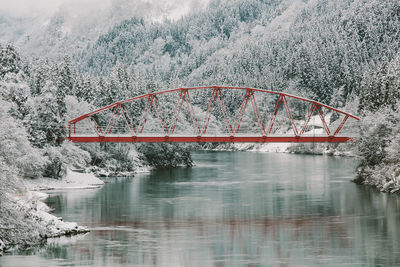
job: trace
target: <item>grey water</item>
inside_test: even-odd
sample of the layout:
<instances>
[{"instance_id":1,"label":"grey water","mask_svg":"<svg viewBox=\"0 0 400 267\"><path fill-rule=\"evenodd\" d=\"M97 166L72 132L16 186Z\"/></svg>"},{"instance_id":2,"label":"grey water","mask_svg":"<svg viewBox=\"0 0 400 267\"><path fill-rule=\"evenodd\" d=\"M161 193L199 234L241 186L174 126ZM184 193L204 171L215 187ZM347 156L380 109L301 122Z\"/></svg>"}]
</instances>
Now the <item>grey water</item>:
<instances>
[{"instance_id":1,"label":"grey water","mask_svg":"<svg viewBox=\"0 0 400 267\"><path fill-rule=\"evenodd\" d=\"M369 188L351 183L357 162L352 158L271 153L231 152L198 152L193 155L196 165L190 168L158 170L124 179L110 179L109 183L98 189L67 190L50 192L47 204L54 208L54 214L63 217L65 221L74 221L91 229L90 234L50 239L46 246L36 251L5 256L0 258L0 266L238 266L400 266L400 196L383 194Z\"/></svg>"}]
</instances>

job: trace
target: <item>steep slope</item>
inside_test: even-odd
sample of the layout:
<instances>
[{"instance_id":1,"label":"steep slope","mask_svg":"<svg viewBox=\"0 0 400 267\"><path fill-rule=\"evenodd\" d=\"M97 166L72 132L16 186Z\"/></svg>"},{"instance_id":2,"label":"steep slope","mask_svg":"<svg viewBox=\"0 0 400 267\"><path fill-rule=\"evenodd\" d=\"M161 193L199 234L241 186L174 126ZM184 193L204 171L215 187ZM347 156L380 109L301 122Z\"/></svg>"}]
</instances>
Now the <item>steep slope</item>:
<instances>
[{"instance_id":1,"label":"steep slope","mask_svg":"<svg viewBox=\"0 0 400 267\"><path fill-rule=\"evenodd\" d=\"M53 3L56 7L58 2L62 2L62 4L52 12L40 12L33 10L31 14L0 14L0 42L10 42L19 47L22 53L29 56L54 58L59 59L68 54L70 55L79 52L89 44L96 40L101 34L105 34L111 28L127 18L138 17L148 21L162 21L166 19L175 20L193 9L199 10L203 9L208 0L190 0L180 4L180 1L168 0L157 1L153 0L139 0L135 1L123 0L107 0L103 1L87 0L66 0Z\"/></svg>"},{"instance_id":2,"label":"steep slope","mask_svg":"<svg viewBox=\"0 0 400 267\"><path fill-rule=\"evenodd\" d=\"M363 74L371 68L384 57L391 61L399 49L400 8L397 1L264 1L247 0L249 1L212 1L206 11L185 17L177 21L163 24L151 23L135 18L125 21L97 39L95 43L87 47L77 58L82 69L96 75L106 74L118 63L133 67L151 82L165 88L174 83L187 86L202 84L219 84L240 85L294 91L300 91L304 94L329 104L344 105L349 95L359 95Z\"/></svg>"}]
</instances>

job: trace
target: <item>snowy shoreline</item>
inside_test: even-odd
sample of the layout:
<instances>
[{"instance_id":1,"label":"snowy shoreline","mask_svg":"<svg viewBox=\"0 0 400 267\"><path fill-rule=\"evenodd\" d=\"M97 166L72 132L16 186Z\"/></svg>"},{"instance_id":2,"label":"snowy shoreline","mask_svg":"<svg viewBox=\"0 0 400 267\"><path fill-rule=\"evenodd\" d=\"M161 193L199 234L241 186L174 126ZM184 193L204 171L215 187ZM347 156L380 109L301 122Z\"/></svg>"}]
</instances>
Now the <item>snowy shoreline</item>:
<instances>
[{"instance_id":1,"label":"snowy shoreline","mask_svg":"<svg viewBox=\"0 0 400 267\"><path fill-rule=\"evenodd\" d=\"M314 145L310 144L303 144L281 143L254 144L249 143L236 143L232 144L217 144L216 146L203 148L203 150L208 151L244 151L248 152L269 153L288 153L297 154L320 155L338 156L353 157L357 156L350 150L344 147L331 147L327 144L318 144Z\"/></svg>"},{"instance_id":2,"label":"snowy shoreline","mask_svg":"<svg viewBox=\"0 0 400 267\"><path fill-rule=\"evenodd\" d=\"M9 198L18 213L15 220L19 220L23 219L23 223L20 225L10 223L9 225L5 225L7 233L2 236L3 240L0 239L0 256L5 252L33 247L42 244L46 239L63 236L68 236L86 233L90 231L86 226L80 226L74 222L64 222L62 218L57 217L50 213L52 209L42 201L48 197L47 194L35 191L29 191L22 195L9 195Z\"/></svg>"},{"instance_id":3,"label":"snowy shoreline","mask_svg":"<svg viewBox=\"0 0 400 267\"><path fill-rule=\"evenodd\" d=\"M66 175L63 179L44 178L30 179L21 179L22 184L24 185L27 191L19 194L9 194L9 199L14 205L19 215L31 221L29 226L25 225L29 231L34 233L34 237L27 238L19 231L18 226L9 226L8 228L14 228L13 230L17 231L17 236L6 236L0 239L0 256L5 252L21 249L28 247L33 247L42 244L46 239L63 236L68 236L87 233L91 230L84 226L80 226L75 222L64 222L62 218L54 216L51 212L52 208L48 206L43 202L49 195L42 191L53 190L90 189L99 188L106 183L91 173L84 173L71 170L68 167ZM136 169L134 173L142 173L151 171L149 167L142 166ZM0 230L7 228L0 224Z\"/></svg>"},{"instance_id":4,"label":"snowy shoreline","mask_svg":"<svg viewBox=\"0 0 400 267\"><path fill-rule=\"evenodd\" d=\"M86 189L99 188L105 183L91 173L79 173L67 169L67 176L60 180L49 178L43 178L28 180L24 178L23 183L28 191L22 194L9 194L9 198L15 206L17 210L21 212L25 218L27 218L37 224L30 227L29 231L36 232L34 235L34 240L24 240L25 236L21 235L20 239L14 236L6 237L8 241L0 239L0 256L3 252L38 245L48 238L81 234L86 233L90 231L86 226L80 226L75 222L64 222L62 218L54 216L51 212L52 209L43 202L48 196L43 190L66 189ZM8 226L14 228L14 226Z\"/></svg>"},{"instance_id":5,"label":"snowy shoreline","mask_svg":"<svg viewBox=\"0 0 400 267\"><path fill-rule=\"evenodd\" d=\"M358 171L358 177L352 181L356 183L362 185L366 185L371 187L383 193L398 194L400 193L400 164L396 163L386 164L383 163L379 165L372 168L370 167Z\"/></svg>"},{"instance_id":6,"label":"snowy shoreline","mask_svg":"<svg viewBox=\"0 0 400 267\"><path fill-rule=\"evenodd\" d=\"M62 189L89 189L98 188L105 184L101 179L97 178L94 174L90 173L81 173L73 171L68 168L67 171L66 177L60 180L56 179L48 178L40 178L29 180L24 180L24 183L28 190L33 191L47 190Z\"/></svg>"}]
</instances>

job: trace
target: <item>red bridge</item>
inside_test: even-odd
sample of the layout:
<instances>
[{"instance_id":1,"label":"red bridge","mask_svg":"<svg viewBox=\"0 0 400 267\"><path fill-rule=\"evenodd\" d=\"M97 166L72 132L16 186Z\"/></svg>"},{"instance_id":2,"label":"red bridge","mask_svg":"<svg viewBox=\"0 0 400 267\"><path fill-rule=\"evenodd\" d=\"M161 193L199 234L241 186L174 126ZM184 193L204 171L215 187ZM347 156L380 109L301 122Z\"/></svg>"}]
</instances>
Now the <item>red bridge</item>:
<instances>
[{"instance_id":1,"label":"red bridge","mask_svg":"<svg viewBox=\"0 0 400 267\"><path fill-rule=\"evenodd\" d=\"M338 135L348 119L360 120L356 116L318 102L301 97L280 92L250 88L213 86L209 87L182 88L151 93L135 97L118 102L83 115L68 122L68 139L74 142L219 142L346 142L354 137Z\"/></svg>"}]
</instances>

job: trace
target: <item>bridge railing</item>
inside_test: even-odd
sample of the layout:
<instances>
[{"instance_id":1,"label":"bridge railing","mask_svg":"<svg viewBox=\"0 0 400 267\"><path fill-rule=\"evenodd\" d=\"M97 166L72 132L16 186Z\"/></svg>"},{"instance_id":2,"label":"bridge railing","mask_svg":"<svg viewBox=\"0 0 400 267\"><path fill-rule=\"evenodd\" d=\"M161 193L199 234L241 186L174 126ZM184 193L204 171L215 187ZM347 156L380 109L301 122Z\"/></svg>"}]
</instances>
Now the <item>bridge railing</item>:
<instances>
[{"instance_id":1,"label":"bridge railing","mask_svg":"<svg viewBox=\"0 0 400 267\"><path fill-rule=\"evenodd\" d=\"M92 135L92 141L117 142L129 139L121 139L116 137L131 137L132 142L147 142L145 137L152 137L152 141L168 140L172 142L198 140L208 142L212 136L216 140L231 140L238 142L255 140L266 142L276 140L290 140L286 138L292 137L291 141L306 142L313 140L317 142L341 142L351 140L352 137L341 136L340 132L348 119L359 120L356 116L327 105L308 99L284 93L260 89L233 87L214 87L181 88L147 94L120 101L81 116L68 122L68 139L77 142L84 140L89 141L88 136ZM186 137L186 139L172 138L167 137ZM276 137L285 137L281 139Z\"/></svg>"}]
</instances>

